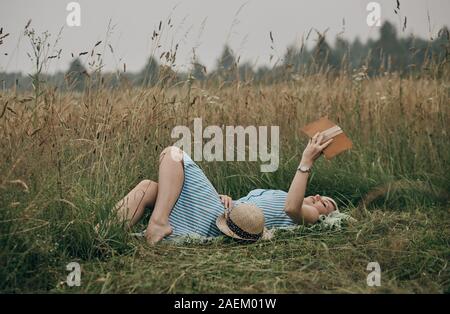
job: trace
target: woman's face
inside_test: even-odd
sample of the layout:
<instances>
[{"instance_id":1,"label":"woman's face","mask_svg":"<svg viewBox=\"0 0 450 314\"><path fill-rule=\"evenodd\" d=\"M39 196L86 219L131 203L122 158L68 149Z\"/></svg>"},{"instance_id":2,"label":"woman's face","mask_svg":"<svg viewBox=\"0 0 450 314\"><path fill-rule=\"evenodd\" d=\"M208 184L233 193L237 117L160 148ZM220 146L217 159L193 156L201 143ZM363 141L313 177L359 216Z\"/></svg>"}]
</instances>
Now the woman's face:
<instances>
[{"instance_id":1,"label":"woman's face","mask_svg":"<svg viewBox=\"0 0 450 314\"><path fill-rule=\"evenodd\" d=\"M333 211L335 210L335 208L334 204L330 200L331 198L317 194L313 196L304 197L304 204L309 205L316 208L318 210L319 214L327 215Z\"/></svg>"}]
</instances>

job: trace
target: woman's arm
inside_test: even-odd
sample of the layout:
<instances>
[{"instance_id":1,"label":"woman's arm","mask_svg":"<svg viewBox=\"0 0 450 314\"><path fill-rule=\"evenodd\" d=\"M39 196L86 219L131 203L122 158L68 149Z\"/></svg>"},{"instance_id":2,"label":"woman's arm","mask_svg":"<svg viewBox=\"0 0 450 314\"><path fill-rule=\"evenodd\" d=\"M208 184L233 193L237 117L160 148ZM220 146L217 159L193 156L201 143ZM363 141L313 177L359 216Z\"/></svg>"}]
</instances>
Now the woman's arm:
<instances>
[{"instance_id":1,"label":"woman's arm","mask_svg":"<svg viewBox=\"0 0 450 314\"><path fill-rule=\"evenodd\" d=\"M316 222L319 218L319 212L312 206L303 205L309 172L305 172L297 171L290 186L286 200L285 209L286 214L297 223L306 223L311 224ZM323 137L322 133L317 133L309 142L302 155L300 166L305 166L311 169L315 160L319 157L323 150L331 143L332 139L329 140L321 145Z\"/></svg>"},{"instance_id":2,"label":"woman's arm","mask_svg":"<svg viewBox=\"0 0 450 314\"><path fill-rule=\"evenodd\" d=\"M307 182L309 174L308 172L303 172L297 171L291 183L286 200L285 209L284 209L287 215L298 224L302 223L306 223L310 224L314 223L318 220L319 214L314 207L306 206L302 206L303 201L305 194ZM301 164L309 167L312 166L312 162L308 163L302 159Z\"/></svg>"}]
</instances>

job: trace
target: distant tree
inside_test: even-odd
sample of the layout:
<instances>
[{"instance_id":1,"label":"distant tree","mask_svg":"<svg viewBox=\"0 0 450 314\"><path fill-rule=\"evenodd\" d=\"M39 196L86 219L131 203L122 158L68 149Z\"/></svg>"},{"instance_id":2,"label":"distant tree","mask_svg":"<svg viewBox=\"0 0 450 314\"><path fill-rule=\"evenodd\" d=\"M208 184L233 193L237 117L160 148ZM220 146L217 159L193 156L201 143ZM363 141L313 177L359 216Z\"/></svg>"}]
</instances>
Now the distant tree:
<instances>
[{"instance_id":1,"label":"distant tree","mask_svg":"<svg viewBox=\"0 0 450 314\"><path fill-rule=\"evenodd\" d=\"M392 71L406 68L407 50L408 48L400 42L397 37L397 33L394 25L387 21L382 26L380 30L380 38L371 44L372 55L371 53L370 72L385 71Z\"/></svg>"},{"instance_id":2,"label":"distant tree","mask_svg":"<svg viewBox=\"0 0 450 314\"><path fill-rule=\"evenodd\" d=\"M240 81L244 81L249 82L247 81L252 81L254 77L254 73L253 66L248 62L246 62L238 66L239 79Z\"/></svg>"},{"instance_id":3,"label":"distant tree","mask_svg":"<svg viewBox=\"0 0 450 314\"><path fill-rule=\"evenodd\" d=\"M311 60L311 55L307 48L303 45L299 49L294 46L290 46L286 49L286 53L283 57L283 65L282 69L284 69L283 73L286 74L286 69L289 74L297 74L302 73ZM292 75L287 76L283 75L287 78L291 78Z\"/></svg>"},{"instance_id":4,"label":"distant tree","mask_svg":"<svg viewBox=\"0 0 450 314\"><path fill-rule=\"evenodd\" d=\"M145 87L149 86L153 86L157 84L159 79L159 75L160 67L157 60L152 56L150 56L145 66L141 71L138 76L137 80L139 85L141 85Z\"/></svg>"},{"instance_id":5,"label":"distant tree","mask_svg":"<svg viewBox=\"0 0 450 314\"><path fill-rule=\"evenodd\" d=\"M235 62L235 57L230 47L226 45L224 48L222 53L218 61L217 66L218 68L226 70L229 70L234 66Z\"/></svg>"},{"instance_id":6,"label":"distant tree","mask_svg":"<svg viewBox=\"0 0 450 314\"><path fill-rule=\"evenodd\" d=\"M217 62L216 71L216 75L223 81L228 82L232 81L236 79L236 59L234 54L231 49L228 45L225 45L225 46L222 53Z\"/></svg>"},{"instance_id":7,"label":"distant tree","mask_svg":"<svg viewBox=\"0 0 450 314\"><path fill-rule=\"evenodd\" d=\"M437 38L433 41L432 48L432 50L434 54L439 62L447 61L450 56L450 31L447 26L445 26L439 30Z\"/></svg>"},{"instance_id":8,"label":"distant tree","mask_svg":"<svg viewBox=\"0 0 450 314\"><path fill-rule=\"evenodd\" d=\"M330 46L326 41L325 34L317 32L318 37L316 46L313 51L313 57L314 65L316 69L324 67L330 65L335 68L339 68L339 62L333 54L332 48Z\"/></svg>"},{"instance_id":9,"label":"distant tree","mask_svg":"<svg viewBox=\"0 0 450 314\"><path fill-rule=\"evenodd\" d=\"M207 76L207 71L205 66L199 62L196 61L192 63L191 74L195 79L199 81L203 81L206 80Z\"/></svg>"},{"instance_id":10,"label":"distant tree","mask_svg":"<svg viewBox=\"0 0 450 314\"><path fill-rule=\"evenodd\" d=\"M336 68L340 68L342 66L346 66L350 64L350 43L346 40L340 37L336 37L335 47L332 53L333 55L333 61L334 59L336 63L335 66Z\"/></svg>"},{"instance_id":11,"label":"distant tree","mask_svg":"<svg viewBox=\"0 0 450 314\"><path fill-rule=\"evenodd\" d=\"M31 80L29 76L23 76L22 73L18 72L9 72L11 73L4 72L0 72L0 91L4 89L3 88L7 89L12 88L17 88L17 90L23 90L30 89L31 87Z\"/></svg>"},{"instance_id":12,"label":"distant tree","mask_svg":"<svg viewBox=\"0 0 450 314\"><path fill-rule=\"evenodd\" d=\"M350 46L349 57L350 62L353 68L359 68L363 62L363 60L367 55L367 47L361 43L361 42L358 36L352 43Z\"/></svg>"},{"instance_id":13,"label":"distant tree","mask_svg":"<svg viewBox=\"0 0 450 314\"><path fill-rule=\"evenodd\" d=\"M263 65L259 67L258 68L255 73L254 78L255 76L255 81L262 83L270 83L272 78L271 79L271 74L272 72L270 68L264 65Z\"/></svg>"},{"instance_id":14,"label":"distant tree","mask_svg":"<svg viewBox=\"0 0 450 314\"><path fill-rule=\"evenodd\" d=\"M83 90L85 86L85 82L87 74L87 70L86 69L78 58L74 60L73 60L70 65L65 75L66 81L68 84L69 88L72 88L76 90Z\"/></svg>"}]
</instances>

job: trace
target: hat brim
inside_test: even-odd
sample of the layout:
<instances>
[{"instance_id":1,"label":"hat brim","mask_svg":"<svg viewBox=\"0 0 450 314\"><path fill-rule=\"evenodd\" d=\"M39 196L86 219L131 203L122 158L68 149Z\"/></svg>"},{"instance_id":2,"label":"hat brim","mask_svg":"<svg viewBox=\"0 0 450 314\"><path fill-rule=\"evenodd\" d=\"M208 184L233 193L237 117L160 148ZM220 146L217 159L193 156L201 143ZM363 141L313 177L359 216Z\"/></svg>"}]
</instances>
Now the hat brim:
<instances>
[{"instance_id":1,"label":"hat brim","mask_svg":"<svg viewBox=\"0 0 450 314\"><path fill-rule=\"evenodd\" d=\"M243 238L238 235L231 230L228 226L226 222L225 214L222 214L216 218L216 224L219 230L226 235L235 239L242 240L242 241L255 242L263 238L263 236L267 229L264 227L263 235L257 240L254 240Z\"/></svg>"}]
</instances>

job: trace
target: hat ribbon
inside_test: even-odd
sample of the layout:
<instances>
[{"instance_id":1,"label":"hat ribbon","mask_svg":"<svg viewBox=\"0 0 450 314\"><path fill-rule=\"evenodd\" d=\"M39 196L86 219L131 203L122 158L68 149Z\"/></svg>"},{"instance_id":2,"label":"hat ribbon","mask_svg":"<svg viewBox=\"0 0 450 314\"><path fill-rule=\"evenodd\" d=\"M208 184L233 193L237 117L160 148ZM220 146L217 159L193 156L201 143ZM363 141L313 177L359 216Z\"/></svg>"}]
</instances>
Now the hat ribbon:
<instances>
[{"instance_id":1,"label":"hat ribbon","mask_svg":"<svg viewBox=\"0 0 450 314\"><path fill-rule=\"evenodd\" d=\"M252 240L257 240L262 236L262 232L258 234L255 234L249 233L245 231L235 224L227 214L226 223L229 228L229 229L242 238Z\"/></svg>"}]
</instances>

